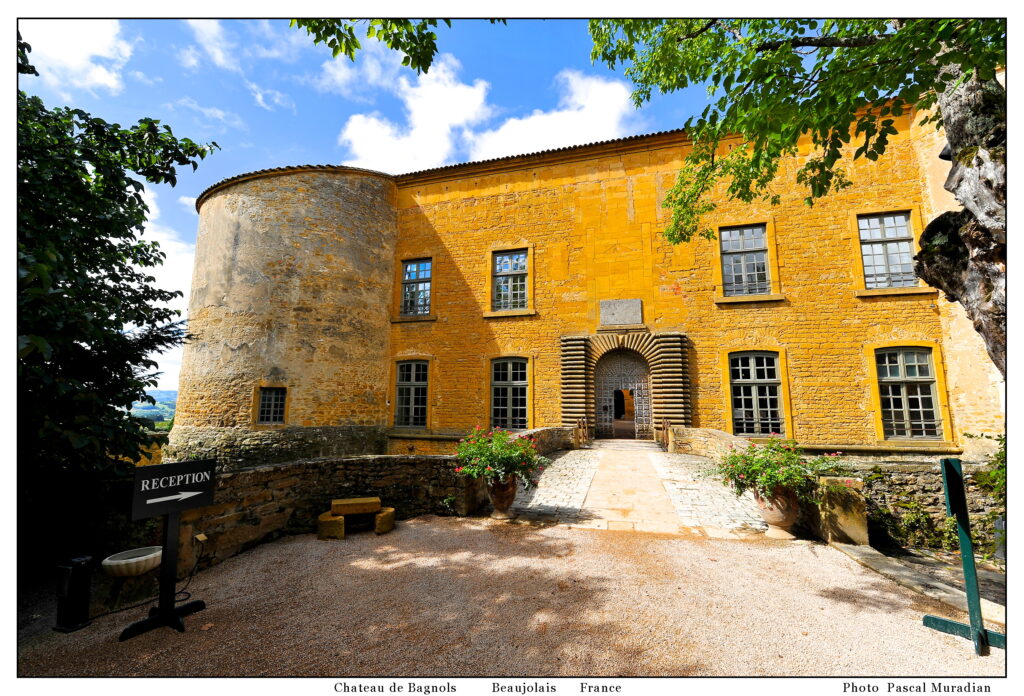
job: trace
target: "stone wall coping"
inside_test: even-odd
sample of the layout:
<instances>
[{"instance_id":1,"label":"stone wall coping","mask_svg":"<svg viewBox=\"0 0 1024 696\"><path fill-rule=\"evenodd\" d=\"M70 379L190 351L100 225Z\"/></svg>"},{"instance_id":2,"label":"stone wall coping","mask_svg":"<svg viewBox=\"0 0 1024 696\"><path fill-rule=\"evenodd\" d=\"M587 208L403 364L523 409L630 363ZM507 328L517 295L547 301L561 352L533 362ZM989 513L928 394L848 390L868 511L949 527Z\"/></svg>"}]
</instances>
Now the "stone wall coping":
<instances>
[{"instance_id":1,"label":"stone wall coping","mask_svg":"<svg viewBox=\"0 0 1024 696\"><path fill-rule=\"evenodd\" d=\"M806 451L825 451L829 452L838 451L845 453L849 452L874 453L955 454L960 454L964 452L962 448L943 444L934 446L913 444L909 445L898 444L888 445L829 445L800 443L800 448Z\"/></svg>"},{"instance_id":2,"label":"stone wall coping","mask_svg":"<svg viewBox=\"0 0 1024 696\"><path fill-rule=\"evenodd\" d=\"M388 431L387 436L389 439L414 440L458 441L466 435L450 434L444 434L420 432L398 431Z\"/></svg>"},{"instance_id":3,"label":"stone wall coping","mask_svg":"<svg viewBox=\"0 0 1024 696\"><path fill-rule=\"evenodd\" d=\"M455 459L455 455L399 454L371 454L367 455L333 456L292 460L233 469L217 474L224 477L246 474L275 471L292 467L356 463L384 460L391 463L409 463L443 461L450 461Z\"/></svg>"}]
</instances>

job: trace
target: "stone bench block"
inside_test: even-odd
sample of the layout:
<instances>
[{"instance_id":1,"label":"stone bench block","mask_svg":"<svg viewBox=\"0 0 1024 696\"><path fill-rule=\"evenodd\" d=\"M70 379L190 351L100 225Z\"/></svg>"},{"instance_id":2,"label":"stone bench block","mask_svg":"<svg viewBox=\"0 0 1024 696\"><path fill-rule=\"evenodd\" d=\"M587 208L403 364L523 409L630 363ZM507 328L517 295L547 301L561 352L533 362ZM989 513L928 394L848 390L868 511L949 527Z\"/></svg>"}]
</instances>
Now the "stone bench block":
<instances>
[{"instance_id":1,"label":"stone bench block","mask_svg":"<svg viewBox=\"0 0 1024 696\"><path fill-rule=\"evenodd\" d=\"M318 539L324 540L333 539L343 540L345 537L345 522L344 517L340 515L336 515L331 512L325 512L318 517L318 523L317 527L318 533Z\"/></svg>"},{"instance_id":2,"label":"stone bench block","mask_svg":"<svg viewBox=\"0 0 1024 696\"><path fill-rule=\"evenodd\" d=\"M381 511L381 501L379 497L367 497L361 498L336 499L332 500L331 509L331 514L337 515L375 513Z\"/></svg>"},{"instance_id":3,"label":"stone bench block","mask_svg":"<svg viewBox=\"0 0 1024 696\"><path fill-rule=\"evenodd\" d=\"M375 515L375 526L374 530L376 534L383 534L389 532L394 528L395 520L395 508L386 507Z\"/></svg>"}]
</instances>

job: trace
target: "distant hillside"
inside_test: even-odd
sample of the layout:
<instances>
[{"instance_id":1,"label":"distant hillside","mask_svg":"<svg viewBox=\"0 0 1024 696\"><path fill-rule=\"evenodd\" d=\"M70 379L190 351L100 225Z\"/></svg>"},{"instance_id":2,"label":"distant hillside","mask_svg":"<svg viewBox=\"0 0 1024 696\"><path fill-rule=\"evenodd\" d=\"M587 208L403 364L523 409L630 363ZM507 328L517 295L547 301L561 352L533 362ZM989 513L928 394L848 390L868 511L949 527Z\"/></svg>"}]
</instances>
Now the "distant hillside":
<instances>
[{"instance_id":1,"label":"distant hillside","mask_svg":"<svg viewBox=\"0 0 1024 696\"><path fill-rule=\"evenodd\" d=\"M153 397L157 401L155 405L140 401L132 404L131 412L135 417L147 418L157 422L171 420L175 413L177 394L177 390L147 390L147 394Z\"/></svg>"}]
</instances>

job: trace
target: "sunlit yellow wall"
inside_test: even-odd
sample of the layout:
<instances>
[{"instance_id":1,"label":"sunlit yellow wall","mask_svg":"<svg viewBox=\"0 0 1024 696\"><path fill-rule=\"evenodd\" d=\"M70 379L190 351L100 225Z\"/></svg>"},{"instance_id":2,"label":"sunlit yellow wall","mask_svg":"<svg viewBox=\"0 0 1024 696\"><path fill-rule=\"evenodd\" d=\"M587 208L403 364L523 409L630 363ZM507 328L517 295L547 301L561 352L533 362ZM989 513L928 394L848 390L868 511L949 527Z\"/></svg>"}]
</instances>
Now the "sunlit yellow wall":
<instances>
[{"instance_id":1,"label":"sunlit yellow wall","mask_svg":"<svg viewBox=\"0 0 1024 696\"><path fill-rule=\"evenodd\" d=\"M927 132L917 129L894 138L885 157L876 162L859 160L846 170L855 185L808 207L791 183L806 154L785 164L777 180L781 205L730 203L719 190L719 208L705 219L712 228L764 222L769 230L773 301L763 302L723 301L718 243L702 239L673 247L661 237L669 215L660 205L688 149L682 135L671 134L399 177L395 291L392 305L391 360L431 359L429 430L436 433L463 431L489 421L488 367L493 357L514 356L529 358L531 428L561 424L559 336L596 333L600 300L641 298L645 323L651 332L680 331L689 336L694 425L727 430L726 392L720 360L723 352L758 347L784 349L788 368L791 435L808 444L876 445L877 400L865 345L931 342L943 347L949 393L939 395L952 411L951 444L957 444L963 429L990 430L1001 423L1000 399L979 340L964 333L958 310L929 289L907 289L891 294L864 293L855 215L868 212L909 211L915 235L940 206L936 201L933 141ZM487 316L490 311L489 263L492 250L530 248L532 293L529 311L511 316ZM431 257L434 261L432 317L425 321L399 321L398 282L402 259ZM389 385L393 420L394 384Z\"/></svg>"}]
</instances>

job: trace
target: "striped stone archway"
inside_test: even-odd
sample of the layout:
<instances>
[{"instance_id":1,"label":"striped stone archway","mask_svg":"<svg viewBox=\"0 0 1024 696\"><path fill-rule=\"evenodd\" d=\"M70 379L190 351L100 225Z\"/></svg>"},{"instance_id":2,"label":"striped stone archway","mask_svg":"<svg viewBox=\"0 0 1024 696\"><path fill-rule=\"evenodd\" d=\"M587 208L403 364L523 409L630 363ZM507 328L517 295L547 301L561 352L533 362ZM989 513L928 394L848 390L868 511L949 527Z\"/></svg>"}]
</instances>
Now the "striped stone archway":
<instances>
[{"instance_id":1,"label":"striped stone archway","mask_svg":"<svg viewBox=\"0 0 1024 696\"><path fill-rule=\"evenodd\" d=\"M656 432L662 428L663 421L668 421L669 425L689 426L691 422L691 408L685 335L677 332L652 333L599 334L592 336L562 336L561 341L561 379L562 425L572 427L580 418L586 418L591 431L596 421L595 370L598 360L610 351L625 349L638 353L646 360L650 369L652 417Z\"/></svg>"}]
</instances>

